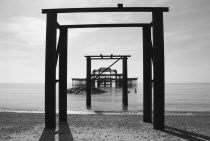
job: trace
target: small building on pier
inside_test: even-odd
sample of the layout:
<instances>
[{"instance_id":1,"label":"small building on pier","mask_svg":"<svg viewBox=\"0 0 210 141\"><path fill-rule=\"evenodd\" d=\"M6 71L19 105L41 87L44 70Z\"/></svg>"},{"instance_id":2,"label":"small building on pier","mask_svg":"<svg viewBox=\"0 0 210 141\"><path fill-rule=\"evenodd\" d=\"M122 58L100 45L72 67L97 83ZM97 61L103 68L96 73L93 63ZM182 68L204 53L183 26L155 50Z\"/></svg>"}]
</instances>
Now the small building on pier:
<instances>
[{"instance_id":1,"label":"small building on pier","mask_svg":"<svg viewBox=\"0 0 210 141\"><path fill-rule=\"evenodd\" d=\"M106 68L100 68L98 69L94 69L91 74L92 83L92 87L122 87L123 85L123 74L118 74L116 69ZM86 78L72 78L72 87L86 86ZM133 87L137 86L137 79L139 78L128 78L127 81L128 87Z\"/></svg>"}]
</instances>

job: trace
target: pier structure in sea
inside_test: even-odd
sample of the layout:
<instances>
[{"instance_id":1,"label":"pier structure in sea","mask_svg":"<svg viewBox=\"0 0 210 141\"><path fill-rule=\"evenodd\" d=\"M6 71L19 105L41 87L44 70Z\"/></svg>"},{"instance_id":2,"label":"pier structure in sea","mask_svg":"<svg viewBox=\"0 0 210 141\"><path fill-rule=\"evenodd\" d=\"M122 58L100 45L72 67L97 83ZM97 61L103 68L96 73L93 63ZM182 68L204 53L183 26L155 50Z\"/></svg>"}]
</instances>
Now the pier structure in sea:
<instances>
[{"instance_id":1,"label":"pier structure in sea","mask_svg":"<svg viewBox=\"0 0 210 141\"><path fill-rule=\"evenodd\" d=\"M123 74L118 74L117 70L115 69L108 68L104 67L102 67L98 69L94 69L91 74L92 83L92 87L122 87L123 85ZM86 86L86 78L72 78L72 87L77 87ZM137 82L138 78L136 77L132 78L127 78L127 81L128 87L135 87L137 86ZM99 76L95 79L93 79L97 76ZM100 76L97 75L101 74Z\"/></svg>"},{"instance_id":2,"label":"pier structure in sea","mask_svg":"<svg viewBox=\"0 0 210 141\"><path fill-rule=\"evenodd\" d=\"M163 13L169 11L169 7L123 7L123 4L118 4L118 7L73 8L45 9L42 10L42 14L46 14L46 44L45 67L45 128L56 128L56 83L59 83L59 121L67 121L67 96L66 92L67 88L67 59L68 33L68 29L77 28L103 28L126 27L136 27L142 28L143 38L143 122L153 123L153 129L164 130L165 126L164 124L165 120L165 80L164 47L164 34ZM60 25L58 19L58 15L64 13L93 13L93 12L97 13L124 12L150 12L152 17L151 22L145 23L122 23L100 24L87 24L65 25ZM87 74L86 81L87 95L91 95L91 61L90 56L86 56L87 62ZM127 93L127 56L123 56L123 95ZM59 61L59 76L57 81L56 77L56 68ZM59 37L57 44L57 28L60 32ZM151 83L153 82L153 88ZM87 103L90 99L85 102Z\"/></svg>"},{"instance_id":3,"label":"pier structure in sea","mask_svg":"<svg viewBox=\"0 0 210 141\"><path fill-rule=\"evenodd\" d=\"M101 55L91 55L85 56L86 58L87 67L86 68L86 105L87 107L91 107L91 90L92 92L91 86L94 85L95 85L95 79L96 81L98 77L99 79L103 73L109 69L115 64L119 61L122 60L122 69L123 75L122 79L123 83L122 89L122 103L124 107L128 107L128 87L127 80L128 76L127 69L127 59L132 56L128 55L112 55L114 54L109 55L105 55L99 54ZM92 65L91 65L93 60L116 60L113 63L101 72L95 76L92 76L91 73L91 69Z\"/></svg>"}]
</instances>

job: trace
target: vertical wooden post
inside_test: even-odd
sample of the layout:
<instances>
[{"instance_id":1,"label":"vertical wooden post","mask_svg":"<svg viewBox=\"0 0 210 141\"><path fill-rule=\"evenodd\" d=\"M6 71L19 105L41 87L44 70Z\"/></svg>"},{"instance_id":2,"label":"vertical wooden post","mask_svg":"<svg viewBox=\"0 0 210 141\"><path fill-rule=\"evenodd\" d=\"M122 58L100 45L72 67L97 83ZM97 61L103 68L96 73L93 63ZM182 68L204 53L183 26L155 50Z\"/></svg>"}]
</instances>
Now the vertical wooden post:
<instances>
[{"instance_id":1,"label":"vertical wooden post","mask_svg":"<svg viewBox=\"0 0 210 141\"><path fill-rule=\"evenodd\" d=\"M123 57L123 99L122 97L123 101L123 106L128 106L128 93L127 78L127 57Z\"/></svg>"},{"instance_id":2,"label":"vertical wooden post","mask_svg":"<svg viewBox=\"0 0 210 141\"><path fill-rule=\"evenodd\" d=\"M152 70L151 63L151 54L150 50L151 46L151 27L149 26L144 26L143 29L143 122L147 122L151 123L152 121L152 92L151 81L152 73L151 68Z\"/></svg>"},{"instance_id":3,"label":"vertical wooden post","mask_svg":"<svg viewBox=\"0 0 210 141\"><path fill-rule=\"evenodd\" d=\"M117 79L117 74L114 75L116 75L115 80L115 85L116 89L118 85L118 79L117 81L118 77Z\"/></svg>"},{"instance_id":4,"label":"vertical wooden post","mask_svg":"<svg viewBox=\"0 0 210 141\"><path fill-rule=\"evenodd\" d=\"M60 31L60 35L61 37L59 41L60 43L59 63L59 121L67 121L67 45L68 33L68 29L66 28L61 28Z\"/></svg>"},{"instance_id":5,"label":"vertical wooden post","mask_svg":"<svg viewBox=\"0 0 210 141\"><path fill-rule=\"evenodd\" d=\"M152 12L153 26L153 56L154 74L154 121L153 128L156 129L160 130L164 130L164 124L165 96L165 91L164 68L164 41L163 22L163 12L157 10Z\"/></svg>"},{"instance_id":6,"label":"vertical wooden post","mask_svg":"<svg viewBox=\"0 0 210 141\"><path fill-rule=\"evenodd\" d=\"M45 128L55 128L56 126L56 38L57 20L57 14L53 13L49 13L47 14L46 33L46 45L45 72Z\"/></svg>"},{"instance_id":7,"label":"vertical wooden post","mask_svg":"<svg viewBox=\"0 0 210 141\"><path fill-rule=\"evenodd\" d=\"M87 67L86 82L86 105L87 107L91 107L91 58L89 57L85 58L87 59Z\"/></svg>"},{"instance_id":8,"label":"vertical wooden post","mask_svg":"<svg viewBox=\"0 0 210 141\"><path fill-rule=\"evenodd\" d=\"M100 83L98 79L97 81L97 88L101 87L100 86Z\"/></svg>"},{"instance_id":9,"label":"vertical wooden post","mask_svg":"<svg viewBox=\"0 0 210 141\"><path fill-rule=\"evenodd\" d=\"M91 87L95 87L95 80L93 79L91 79Z\"/></svg>"},{"instance_id":10,"label":"vertical wooden post","mask_svg":"<svg viewBox=\"0 0 210 141\"><path fill-rule=\"evenodd\" d=\"M111 79L110 82L110 89L112 86L112 79L110 78Z\"/></svg>"},{"instance_id":11,"label":"vertical wooden post","mask_svg":"<svg viewBox=\"0 0 210 141\"><path fill-rule=\"evenodd\" d=\"M110 89L112 86L112 77L111 68L110 71Z\"/></svg>"}]
</instances>

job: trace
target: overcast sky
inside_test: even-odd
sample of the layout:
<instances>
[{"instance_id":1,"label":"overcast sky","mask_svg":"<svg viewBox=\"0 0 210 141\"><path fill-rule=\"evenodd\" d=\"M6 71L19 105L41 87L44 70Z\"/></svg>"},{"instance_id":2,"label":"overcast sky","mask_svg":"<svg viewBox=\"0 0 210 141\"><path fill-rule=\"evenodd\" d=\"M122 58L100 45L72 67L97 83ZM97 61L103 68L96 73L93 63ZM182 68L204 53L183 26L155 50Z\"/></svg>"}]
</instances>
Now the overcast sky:
<instances>
[{"instance_id":1,"label":"overcast sky","mask_svg":"<svg viewBox=\"0 0 210 141\"><path fill-rule=\"evenodd\" d=\"M125 7L143 7L164 6L169 7L169 12L164 13L165 54L165 78L166 82L210 82L210 9L210 0L118 0L30 0L1 0L0 5L0 82L26 83L31 82L44 83L45 61L45 44L46 22L46 15L41 13L41 9L48 8L92 7L116 7L118 3L123 3ZM68 83L74 77L82 78L86 76L86 60L83 55L113 54L118 55L132 55L128 60L128 77L138 77L140 82L142 82L142 28L106 28L104 29L69 29L68 46ZM109 23L146 23L151 22L151 13L82 13L84 14L75 13L73 14L59 14L58 21L61 24ZM108 67L113 61L92 61L92 69L96 69L100 67ZM117 69L119 73L122 72L122 63L120 62L111 68Z\"/></svg>"}]
</instances>

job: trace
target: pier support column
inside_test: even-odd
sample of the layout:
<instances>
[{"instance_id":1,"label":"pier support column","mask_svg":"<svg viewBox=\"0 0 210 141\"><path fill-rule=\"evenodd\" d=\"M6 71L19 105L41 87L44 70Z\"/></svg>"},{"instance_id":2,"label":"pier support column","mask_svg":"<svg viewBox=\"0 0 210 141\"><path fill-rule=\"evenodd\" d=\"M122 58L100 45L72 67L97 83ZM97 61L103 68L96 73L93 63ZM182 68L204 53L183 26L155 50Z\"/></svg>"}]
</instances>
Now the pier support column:
<instances>
[{"instance_id":1,"label":"pier support column","mask_svg":"<svg viewBox=\"0 0 210 141\"><path fill-rule=\"evenodd\" d=\"M85 58L87 59L87 67L86 82L86 105L87 107L91 107L91 58L89 57Z\"/></svg>"},{"instance_id":2,"label":"pier support column","mask_svg":"<svg viewBox=\"0 0 210 141\"><path fill-rule=\"evenodd\" d=\"M123 106L128 106L128 92L127 77L127 57L123 57L123 99L122 97L123 101Z\"/></svg>"},{"instance_id":3,"label":"pier support column","mask_svg":"<svg viewBox=\"0 0 210 141\"><path fill-rule=\"evenodd\" d=\"M101 87L100 86L100 83L98 79L97 81L97 88Z\"/></svg>"},{"instance_id":4,"label":"pier support column","mask_svg":"<svg viewBox=\"0 0 210 141\"><path fill-rule=\"evenodd\" d=\"M163 22L163 12L158 10L156 10L152 12L152 16L153 22L152 20L153 26L153 54L154 82L154 118L153 123L154 121L153 127L154 129L163 130L164 130L164 122L165 102L165 91L164 68L164 41Z\"/></svg>"},{"instance_id":5,"label":"pier support column","mask_svg":"<svg viewBox=\"0 0 210 141\"><path fill-rule=\"evenodd\" d=\"M68 33L68 29L66 28L61 28L60 31L60 41L59 39L60 44L59 61L59 121L67 121L67 45Z\"/></svg>"},{"instance_id":6,"label":"pier support column","mask_svg":"<svg viewBox=\"0 0 210 141\"><path fill-rule=\"evenodd\" d=\"M152 122L152 89L151 85L152 73L151 68L152 70L151 63L151 51L150 51L152 46L151 41L151 27L149 26L144 26L143 29L143 122L153 123Z\"/></svg>"},{"instance_id":7,"label":"pier support column","mask_svg":"<svg viewBox=\"0 0 210 141\"><path fill-rule=\"evenodd\" d=\"M116 74L115 81L115 86L117 89L118 85L118 79Z\"/></svg>"},{"instance_id":8,"label":"pier support column","mask_svg":"<svg viewBox=\"0 0 210 141\"><path fill-rule=\"evenodd\" d=\"M57 20L57 14L53 13L49 13L47 14L46 33L46 47L45 66L45 128L55 128L56 126L56 38Z\"/></svg>"},{"instance_id":9,"label":"pier support column","mask_svg":"<svg viewBox=\"0 0 210 141\"><path fill-rule=\"evenodd\" d=\"M95 79L92 79L91 82L91 86L95 88Z\"/></svg>"}]
</instances>

